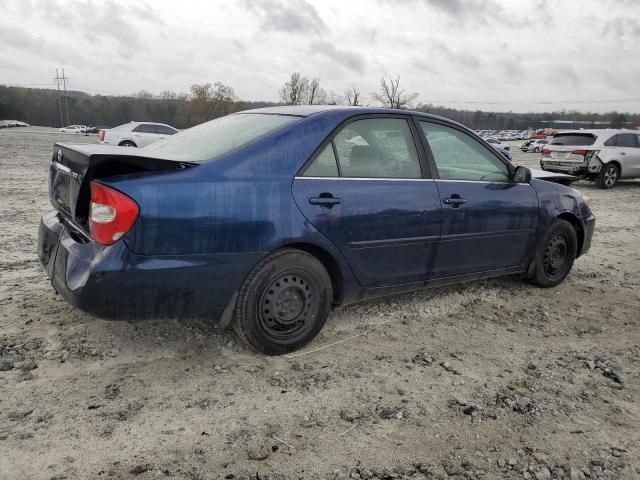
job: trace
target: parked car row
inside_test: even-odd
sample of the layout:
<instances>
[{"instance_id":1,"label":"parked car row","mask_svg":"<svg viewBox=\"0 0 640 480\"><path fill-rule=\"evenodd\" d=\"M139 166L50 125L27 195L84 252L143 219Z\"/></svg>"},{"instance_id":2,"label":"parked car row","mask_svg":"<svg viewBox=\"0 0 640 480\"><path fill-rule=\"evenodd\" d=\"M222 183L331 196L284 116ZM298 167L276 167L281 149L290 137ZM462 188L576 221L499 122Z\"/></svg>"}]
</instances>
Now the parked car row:
<instances>
[{"instance_id":1,"label":"parked car row","mask_svg":"<svg viewBox=\"0 0 640 480\"><path fill-rule=\"evenodd\" d=\"M540 153L549 142L549 140L545 137L542 138L526 140L520 147L520 150L524 152L529 152Z\"/></svg>"},{"instance_id":2,"label":"parked car row","mask_svg":"<svg viewBox=\"0 0 640 480\"><path fill-rule=\"evenodd\" d=\"M150 122L135 122L134 121L109 129L102 129L98 132L98 137L99 143L103 144L130 147L142 147L178 133L178 130L171 126L166 124Z\"/></svg>"},{"instance_id":3,"label":"parked car row","mask_svg":"<svg viewBox=\"0 0 640 480\"><path fill-rule=\"evenodd\" d=\"M502 131L494 130L476 130L475 132L479 135L484 138L494 138L501 141L512 141L525 140L530 138L537 133L532 130L500 130Z\"/></svg>"},{"instance_id":4,"label":"parked car row","mask_svg":"<svg viewBox=\"0 0 640 480\"><path fill-rule=\"evenodd\" d=\"M63 127L58 130L62 133L85 134L97 133L102 129L109 128L104 126L97 126L75 125L68 125L70 126Z\"/></svg>"},{"instance_id":5,"label":"parked car row","mask_svg":"<svg viewBox=\"0 0 640 480\"><path fill-rule=\"evenodd\" d=\"M15 120L0 120L0 128L22 127L27 127L30 125L27 123Z\"/></svg>"}]
</instances>

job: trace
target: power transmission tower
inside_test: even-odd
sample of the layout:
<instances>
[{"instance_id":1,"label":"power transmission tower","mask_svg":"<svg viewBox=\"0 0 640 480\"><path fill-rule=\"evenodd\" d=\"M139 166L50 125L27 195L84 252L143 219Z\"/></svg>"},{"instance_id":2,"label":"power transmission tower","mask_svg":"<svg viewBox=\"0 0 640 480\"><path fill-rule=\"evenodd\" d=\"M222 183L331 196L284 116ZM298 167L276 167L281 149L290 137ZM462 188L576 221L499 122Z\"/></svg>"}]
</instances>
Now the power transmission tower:
<instances>
[{"instance_id":1,"label":"power transmission tower","mask_svg":"<svg viewBox=\"0 0 640 480\"><path fill-rule=\"evenodd\" d=\"M63 127L65 126L64 121L63 115L62 102L60 86L60 82L63 78L59 77L58 70L59 69L56 69L56 76L54 79L56 83L58 92L58 100L60 117L61 125L59 126Z\"/></svg>"},{"instance_id":2,"label":"power transmission tower","mask_svg":"<svg viewBox=\"0 0 640 480\"><path fill-rule=\"evenodd\" d=\"M54 79L56 83L58 92L58 99L60 115L61 123L62 128L69 123L68 99L66 85L67 87L68 77L65 76L64 69L62 69L62 76L60 76L56 68L56 76ZM63 113L62 96L61 85L64 92L65 106L66 115L67 123L65 121Z\"/></svg>"}]
</instances>

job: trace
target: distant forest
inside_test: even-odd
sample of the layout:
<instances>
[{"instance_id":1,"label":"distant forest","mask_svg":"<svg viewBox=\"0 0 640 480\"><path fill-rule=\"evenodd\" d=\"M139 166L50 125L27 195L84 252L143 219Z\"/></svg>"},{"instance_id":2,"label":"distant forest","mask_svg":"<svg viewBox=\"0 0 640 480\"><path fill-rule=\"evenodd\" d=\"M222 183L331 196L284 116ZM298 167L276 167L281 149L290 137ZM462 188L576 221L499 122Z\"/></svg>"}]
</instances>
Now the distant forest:
<instances>
[{"instance_id":1,"label":"distant forest","mask_svg":"<svg viewBox=\"0 0 640 480\"><path fill-rule=\"evenodd\" d=\"M70 91L62 102L62 113L65 124L81 124L113 127L131 121L155 121L169 124L179 128L186 128L227 114L246 109L277 105L272 102L249 102L238 99L232 88L219 83L194 84L187 95L166 91L156 95L144 90L132 96L116 96L90 95L84 92ZM640 114L612 112L602 114L567 111L540 113L487 112L456 109L418 103L414 109L449 118L475 129L520 129L595 127L623 127L634 128L640 125ZM0 119L10 119L24 121L33 125L56 127L62 126L58 90L0 86ZM292 81L286 83L281 94L281 104L320 103L360 105L357 95L354 102L353 94L360 95L355 86L341 97L332 93L319 96L291 95ZM372 94L376 104L386 102ZM313 80L308 84L313 88ZM401 108L410 106L400 104Z\"/></svg>"}]
</instances>

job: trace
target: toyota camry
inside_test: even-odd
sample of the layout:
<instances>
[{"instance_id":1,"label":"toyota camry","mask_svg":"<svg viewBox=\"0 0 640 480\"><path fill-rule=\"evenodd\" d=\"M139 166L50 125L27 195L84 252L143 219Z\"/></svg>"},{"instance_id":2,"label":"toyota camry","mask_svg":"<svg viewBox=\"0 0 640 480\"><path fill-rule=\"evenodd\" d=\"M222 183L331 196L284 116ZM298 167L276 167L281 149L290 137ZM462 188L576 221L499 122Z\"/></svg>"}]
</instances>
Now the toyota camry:
<instances>
[{"instance_id":1,"label":"toyota camry","mask_svg":"<svg viewBox=\"0 0 640 480\"><path fill-rule=\"evenodd\" d=\"M417 112L357 107L271 107L236 113L197 126L140 149L113 146L59 143L54 146L49 175L50 200L55 209L41 217L38 253L55 290L70 303L91 314L107 319L204 318L232 328L254 349L269 355L287 353L313 340L333 308L381 296L464 281L515 274L540 287L552 287L565 280L575 260L589 249L596 219L581 194L569 186L573 177L517 167L470 130L449 120Z\"/></svg>"}]
</instances>

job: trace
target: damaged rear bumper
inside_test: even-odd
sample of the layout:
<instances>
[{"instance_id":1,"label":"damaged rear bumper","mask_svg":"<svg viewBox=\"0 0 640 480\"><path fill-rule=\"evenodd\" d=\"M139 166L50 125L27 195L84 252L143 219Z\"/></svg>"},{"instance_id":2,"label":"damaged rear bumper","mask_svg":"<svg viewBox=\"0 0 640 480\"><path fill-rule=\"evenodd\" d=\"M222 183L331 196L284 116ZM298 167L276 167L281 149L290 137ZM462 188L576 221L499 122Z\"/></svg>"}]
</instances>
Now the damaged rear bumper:
<instances>
[{"instance_id":1,"label":"damaged rear bumper","mask_svg":"<svg viewBox=\"0 0 640 480\"><path fill-rule=\"evenodd\" d=\"M258 260L260 254L216 254L143 256L132 253L122 240L108 247L98 245L68 222L55 210L42 217L39 228L38 255L54 288L67 302L84 311L97 317L115 320L134 320L172 318L195 318L219 320L224 324L229 323L228 307L249 270Z\"/></svg>"}]
</instances>

